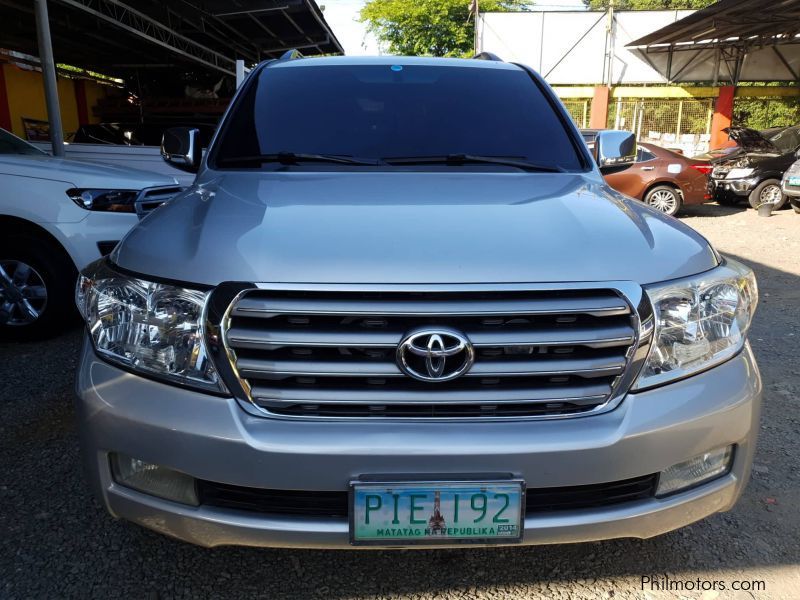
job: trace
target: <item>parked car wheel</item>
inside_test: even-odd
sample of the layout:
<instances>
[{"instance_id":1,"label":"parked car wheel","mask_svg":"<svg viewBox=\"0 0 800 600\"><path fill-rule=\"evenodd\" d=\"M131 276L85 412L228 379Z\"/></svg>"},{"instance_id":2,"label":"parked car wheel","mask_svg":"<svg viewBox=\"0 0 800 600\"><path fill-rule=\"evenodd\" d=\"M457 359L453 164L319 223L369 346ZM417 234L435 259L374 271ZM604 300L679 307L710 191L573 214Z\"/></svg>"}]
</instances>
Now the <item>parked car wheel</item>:
<instances>
[{"instance_id":1,"label":"parked car wheel","mask_svg":"<svg viewBox=\"0 0 800 600\"><path fill-rule=\"evenodd\" d=\"M75 279L77 275L75 268L60 248L54 248L52 243L29 236L7 236L0 244L0 339L27 340L41 339L59 331L68 323L74 321L76 314L73 300Z\"/></svg>"},{"instance_id":2,"label":"parked car wheel","mask_svg":"<svg viewBox=\"0 0 800 600\"><path fill-rule=\"evenodd\" d=\"M661 185L655 187L648 191L643 201L650 206L667 214L673 216L678 213L682 205L680 194L673 186Z\"/></svg>"},{"instance_id":3,"label":"parked car wheel","mask_svg":"<svg viewBox=\"0 0 800 600\"><path fill-rule=\"evenodd\" d=\"M787 198L783 193L781 189L781 182L777 179L767 179L760 183L751 193L749 197L749 203L751 207L755 208L764 203L770 203L774 204L773 210L777 210L783 207Z\"/></svg>"}]
</instances>

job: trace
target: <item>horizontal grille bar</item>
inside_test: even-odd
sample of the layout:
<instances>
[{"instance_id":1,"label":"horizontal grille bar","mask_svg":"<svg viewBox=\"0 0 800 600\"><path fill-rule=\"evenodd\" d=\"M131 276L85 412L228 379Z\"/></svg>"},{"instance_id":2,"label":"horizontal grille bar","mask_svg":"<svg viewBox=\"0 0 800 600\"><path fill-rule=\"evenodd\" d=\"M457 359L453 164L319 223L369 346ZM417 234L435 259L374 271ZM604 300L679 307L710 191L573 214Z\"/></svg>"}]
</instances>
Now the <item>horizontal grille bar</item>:
<instances>
[{"instance_id":1,"label":"horizontal grille bar","mask_svg":"<svg viewBox=\"0 0 800 600\"><path fill-rule=\"evenodd\" d=\"M317 403L332 402L342 404L374 404L377 399L388 404L418 404L429 402L434 398L437 404L456 404L468 402L478 402L490 404L528 402L558 402L565 401L585 403L594 403L610 394L610 386L606 384L575 386L550 388L544 387L525 387L478 389L455 389L449 388L433 391L429 389L393 389L385 390L353 387L347 388L322 388L314 386L289 388L254 385L251 391L252 397L258 401L270 401L278 403Z\"/></svg>"},{"instance_id":2,"label":"horizontal grille bar","mask_svg":"<svg viewBox=\"0 0 800 600\"><path fill-rule=\"evenodd\" d=\"M304 347L375 347L396 348L406 332L396 331L343 330L293 329L266 330L252 326L235 326L229 330L228 339L231 346L246 349L270 349L295 346ZM559 329L538 330L529 328L511 331L476 330L463 332L475 347L515 346L550 346L577 345L599 348L630 345L634 338L634 331L628 324L593 328Z\"/></svg>"},{"instance_id":3,"label":"horizontal grille bar","mask_svg":"<svg viewBox=\"0 0 800 600\"><path fill-rule=\"evenodd\" d=\"M370 315L415 317L434 316L458 316L569 314L585 314L593 316L628 315L630 310L627 304L618 297L609 296L598 298L570 298L490 299L459 300L453 303L446 300L419 300L412 298L401 300L337 299L246 297L239 301L232 312L233 316L261 317L267 318L279 314L314 315Z\"/></svg>"},{"instance_id":4,"label":"horizontal grille bar","mask_svg":"<svg viewBox=\"0 0 800 600\"><path fill-rule=\"evenodd\" d=\"M258 379L279 376L346 377L368 376L373 377L407 377L395 363L362 361L315 361L289 360L273 361L243 357L236 362L241 377ZM620 374L624 370L625 362L624 358L550 359L494 361L478 362L463 377L502 377L524 375L575 375L583 377L600 377Z\"/></svg>"}]
</instances>

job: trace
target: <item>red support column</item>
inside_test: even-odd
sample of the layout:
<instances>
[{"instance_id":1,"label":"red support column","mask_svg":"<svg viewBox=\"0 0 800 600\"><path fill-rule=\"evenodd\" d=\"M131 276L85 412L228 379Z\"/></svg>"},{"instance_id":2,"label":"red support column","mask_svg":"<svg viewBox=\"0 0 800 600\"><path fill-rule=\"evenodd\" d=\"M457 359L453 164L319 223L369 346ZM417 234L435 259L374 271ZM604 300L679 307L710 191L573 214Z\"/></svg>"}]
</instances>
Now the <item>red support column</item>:
<instances>
[{"instance_id":1,"label":"red support column","mask_svg":"<svg viewBox=\"0 0 800 600\"><path fill-rule=\"evenodd\" d=\"M81 79L74 79L74 91L76 99L78 122L80 126L89 125L89 120L88 105L86 96L85 81Z\"/></svg>"},{"instance_id":2,"label":"red support column","mask_svg":"<svg viewBox=\"0 0 800 600\"><path fill-rule=\"evenodd\" d=\"M594 90L594 94L591 107L589 128L593 129L605 129L607 126L609 100L611 89L607 86L595 86Z\"/></svg>"},{"instance_id":3,"label":"red support column","mask_svg":"<svg viewBox=\"0 0 800 600\"><path fill-rule=\"evenodd\" d=\"M714 149L722 147L728 139L728 135L721 130L731 126L733 114L733 110L736 86L724 86L720 88L719 95L716 100L711 125L710 149Z\"/></svg>"},{"instance_id":4,"label":"red support column","mask_svg":"<svg viewBox=\"0 0 800 600\"><path fill-rule=\"evenodd\" d=\"M4 65L0 62L0 127L8 131L12 131L12 125L9 104L9 100L4 72Z\"/></svg>"}]
</instances>

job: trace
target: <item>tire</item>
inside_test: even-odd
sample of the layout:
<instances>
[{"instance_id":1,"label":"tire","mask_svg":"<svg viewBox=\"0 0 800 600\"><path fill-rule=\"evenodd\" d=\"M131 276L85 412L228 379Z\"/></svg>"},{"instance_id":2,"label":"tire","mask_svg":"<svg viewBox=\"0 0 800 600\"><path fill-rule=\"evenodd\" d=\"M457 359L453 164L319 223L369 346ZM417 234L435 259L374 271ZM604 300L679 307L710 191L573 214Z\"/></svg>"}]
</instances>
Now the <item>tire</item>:
<instances>
[{"instance_id":1,"label":"tire","mask_svg":"<svg viewBox=\"0 0 800 600\"><path fill-rule=\"evenodd\" d=\"M0 339L20 341L39 340L56 334L77 321L77 311L74 305L74 287L77 276L77 271L69 258L60 247L56 247L52 242L32 235L4 235L0 243L0 330Z\"/></svg>"},{"instance_id":2,"label":"tire","mask_svg":"<svg viewBox=\"0 0 800 600\"><path fill-rule=\"evenodd\" d=\"M795 213L800 214L800 205L794 205L793 203L792 207Z\"/></svg>"},{"instance_id":3,"label":"tire","mask_svg":"<svg viewBox=\"0 0 800 600\"><path fill-rule=\"evenodd\" d=\"M787 200L781 189L781 182L777 179L767 179L759 183L749 196L749 203L752 208L757 208L762 202L773 202L774 206L773 211L778 210L783 207ZM769 198L777 198L774 202Z\"/></svg>"},{"instance_id":4,"label":"tire","mask_svg":"<svg viewBox=\"0 0 800 600\"><path fill-rule=\"evenodd\" d=\"M649 190L644 198L644 203L671 216L675 216L680 210L682 206L682 201L681 196L677 189L668 185L658 185Z\"/></svg>"}]
</instances>

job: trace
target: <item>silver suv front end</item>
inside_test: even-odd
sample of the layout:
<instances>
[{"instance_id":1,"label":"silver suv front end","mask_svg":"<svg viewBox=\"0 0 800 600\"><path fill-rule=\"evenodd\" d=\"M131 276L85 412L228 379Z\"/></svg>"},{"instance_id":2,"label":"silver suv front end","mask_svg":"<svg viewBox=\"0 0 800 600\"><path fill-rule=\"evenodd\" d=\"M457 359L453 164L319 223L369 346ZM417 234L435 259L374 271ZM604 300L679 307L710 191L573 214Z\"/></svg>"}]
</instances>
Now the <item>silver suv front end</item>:
<instances>
[{"instance_id":1,"label":"silver suv front end","mask_svg":"<svg viewBox=\"0 0 800 600\"><path fill-rule=\"evenodd\" d=\"M759 420L761 380L745 336L758 297L751 271L732 261L697 277L644 288L630 282L546 285L414 286L324 286L223 284L212 290L188 290L169 283L150 282L100 263L85 272L78 286L78 303L89 325L77 381L82 442L93 487L111 513L172 536L203 545L237 544L266 546L351 547L350 483L371 478L409 478L448 481L479 474L484 480L522 480L526 489L521 543L537 544L658 535L733 506L748 478Z\"/></svg>"}]
</instances>

